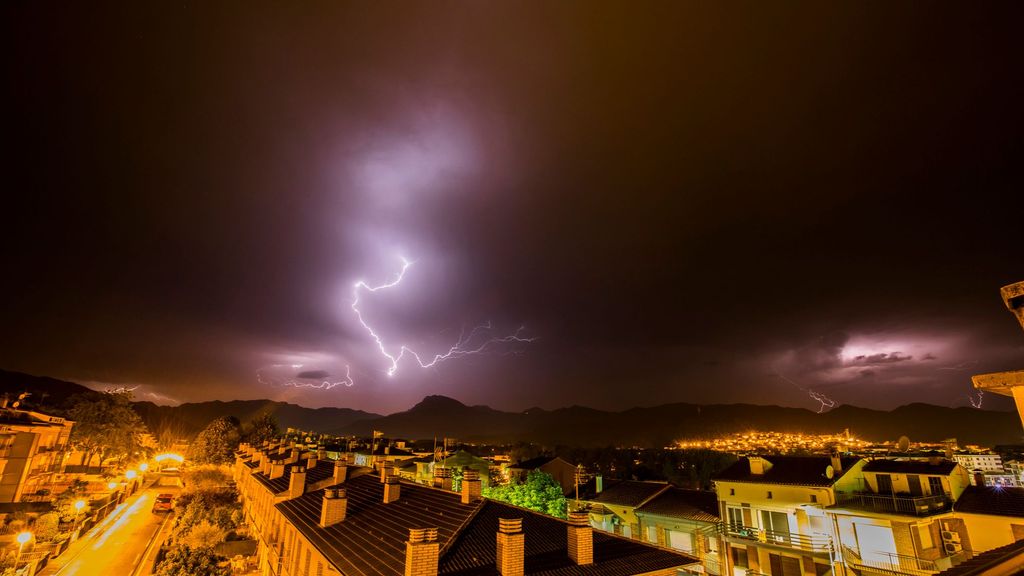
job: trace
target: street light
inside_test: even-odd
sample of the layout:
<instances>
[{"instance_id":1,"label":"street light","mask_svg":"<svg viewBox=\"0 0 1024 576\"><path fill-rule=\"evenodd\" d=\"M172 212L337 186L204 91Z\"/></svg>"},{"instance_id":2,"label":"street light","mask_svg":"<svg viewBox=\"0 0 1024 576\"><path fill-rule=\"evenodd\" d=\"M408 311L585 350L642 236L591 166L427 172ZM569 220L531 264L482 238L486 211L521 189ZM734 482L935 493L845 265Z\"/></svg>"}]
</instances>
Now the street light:
<instances>
[{"instance_id":1,"label":"street light","mask_svg":"<svg viewBox=\"0 0 1024 576\"><path fill-rule=\"evenodd\" d=\"M139 469L144 472L148 470L149 467L148 463L144 463L146 462L139 464Z\"/></svg>"},{"instance_id":2,"label":"street light","mask_svg":"<svg viewBox=\"0 0 1024 576\"><path fill-rule=\"evenodd\" d=\"M112 482L108 483L108 488L111 490L115 489L117 487L117 483L115 482Z\"/></svg>"},{"instance_id":3,"label":"street light","mask_svg":"<svg viewBox=\"0 0 1024 576\"><path fill-rule=\"evenodd\" d=\"M137 476L137 472L134 470L129 470L125 472L125 478L129 480L133 479Z\"/></svg>"},{"instance_id":4,"label":"street light","mask_svg":"<svg viewBox=\"0 0 1024 576\"><path fill-rule=\"evenodd\" d=\"M79 512L81 512L87 503L83 500L79 499L74 504L75 509Z\"/></svg>"},{"instance_id":5,"label":"street light","mask_svg":"<svg viewBox=\"0 0 1024 576\"><path fill-rule=\"evenodd\" d=\"M15 569L16 569L25 544L31 541L33 536L31 532L24 531L17 534L16 540L19 544L18 554L17 554L15 562Z\"/></svg>"}]
</instances>

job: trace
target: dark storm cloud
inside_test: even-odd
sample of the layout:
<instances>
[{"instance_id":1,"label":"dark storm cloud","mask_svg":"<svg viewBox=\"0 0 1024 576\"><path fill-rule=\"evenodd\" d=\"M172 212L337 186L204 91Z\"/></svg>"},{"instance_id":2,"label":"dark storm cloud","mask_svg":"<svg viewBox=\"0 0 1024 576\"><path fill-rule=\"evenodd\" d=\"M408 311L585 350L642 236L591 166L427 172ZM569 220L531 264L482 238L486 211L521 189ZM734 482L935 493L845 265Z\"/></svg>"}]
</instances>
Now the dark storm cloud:
<instances>
[{"instance_id":1,"label":"dark storm cloud","mask_svg":"<svg viewBox=\"0 0 1024 576\"><path fill-rule=\"evenodd\" d=\"M674 401L757 401L818 407L805 390L822 390L844 402L893 404L919 400L963 404L972 371L1018 368L1024 360L1020 330L998 302L997 287L1024 278L1019 251L1020 215L1007 207L1021 188L1022 111L1015 6L856 6L507 4L477 3L379 5L326 3L236 10L206 5L138 6L117 11L25 4L4 7L11 97L3 255L5 300L0 367L97 382L143 384L148 392L180 400L267 396L383 411L399 409L432 392L507 408L584 404L613 407ZM349 309L353 281L386 282L397 272L400 255L415 261L400 289L367 297L364 311L390 342L440 354L465 330L488 320L502 334L523 326L535 344L385 377L387 366ZM321 390L261 384L256 373L294 366L339 377L349 365L357 385Z\"/></svg>"}]
</instances>

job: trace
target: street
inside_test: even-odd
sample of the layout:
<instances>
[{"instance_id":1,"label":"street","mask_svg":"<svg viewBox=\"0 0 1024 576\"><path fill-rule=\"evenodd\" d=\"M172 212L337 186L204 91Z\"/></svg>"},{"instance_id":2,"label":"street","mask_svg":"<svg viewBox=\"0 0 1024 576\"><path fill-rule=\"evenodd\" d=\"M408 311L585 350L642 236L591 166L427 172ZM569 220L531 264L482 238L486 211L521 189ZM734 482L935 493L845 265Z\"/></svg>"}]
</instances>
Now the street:
<instances>
[{"instance_id":1,"label":"street","mask_svg":"<svg viewBox=\"0 0 1024 576\"><path fill-rule=\"evenodd\" d=\"M172 513L152 513L151 509L158 493L176 493L177 489L164 486L154 486L143 490L126 500L118 509L77 542L60 557L52 561L40 575L47 576L131 576L149 574L155 548L149 546L165 524L169 525ZM167 537L165 532L160 537Z\"/></svg>"}]
</instances>

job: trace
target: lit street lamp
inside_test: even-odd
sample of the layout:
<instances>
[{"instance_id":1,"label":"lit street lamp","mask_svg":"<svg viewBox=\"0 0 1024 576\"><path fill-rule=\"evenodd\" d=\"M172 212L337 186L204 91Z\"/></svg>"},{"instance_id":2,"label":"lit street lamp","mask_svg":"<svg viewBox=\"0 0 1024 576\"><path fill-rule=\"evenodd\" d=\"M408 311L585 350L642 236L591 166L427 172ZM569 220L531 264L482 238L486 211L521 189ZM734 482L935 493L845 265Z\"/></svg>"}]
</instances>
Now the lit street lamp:
<instances>
[{"instance_id":1,"label":"lit street lamp","mask_svg":"<svg viewBox=\"0 0 1024 576\"><path fill-rule=\"evenodd\" d=\"M17 533L16 540L19 544L18 554L17 554L15 562L15 569L16 569L25 544L30 542L33 536L31 532L25 531Z\"/></svg>"},{"instance_id":2,"label":"lit street lamp","mask_svg":"<svg viewBox=\"0 0 1024 576\"><path fill-rule=\"evenodd\" d=\"M133 479L137 476L137 472L134 470L129 470L125 472L125 478L129 480Z\"/></svg>"},{"instance_id":3,"label":"lit street lamp","mask_svg":"<svg viewBox=\"0 0 1024 576\"><path fill-rule=\"evenodd\" d=\"M77 511L80 512L83 510L86 504L87 503L83 500L80 499L75 502L74 506Z\"/></svg>"},{"instance_id":4,"label":"lit street lamp","mask_svg":"<svg viewBox=\"0 0 1024 576\"><path fill-rule=\"evenodd\" d=\"M149 466L148 463L147 463L144 462L139 465L139 469L144 472L148 470Z\"/></svg>"}]
</instances>

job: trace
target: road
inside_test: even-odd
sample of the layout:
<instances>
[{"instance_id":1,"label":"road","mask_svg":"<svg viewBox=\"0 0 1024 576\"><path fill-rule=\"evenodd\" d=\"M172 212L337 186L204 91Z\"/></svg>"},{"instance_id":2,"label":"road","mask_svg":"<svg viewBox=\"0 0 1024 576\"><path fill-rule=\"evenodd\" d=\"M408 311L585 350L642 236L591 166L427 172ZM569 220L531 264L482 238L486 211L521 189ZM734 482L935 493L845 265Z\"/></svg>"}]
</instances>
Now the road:
<instances>
[{"instance_id":1,"label":"road","mask_svg":"<svg viewBox=\"0 0 1024 576\"><path fill-rule=\"evenodd\" d=\"M153 556L149 546L166 522L170 524L169 513L156 514L151 511L157 493L173 493L178 490L164 486L145 489L128 499L113 513L53 562L42 572L40 576L135 576L137 568L140 574L149 574Z\"/></svg>"}]
</instances>

